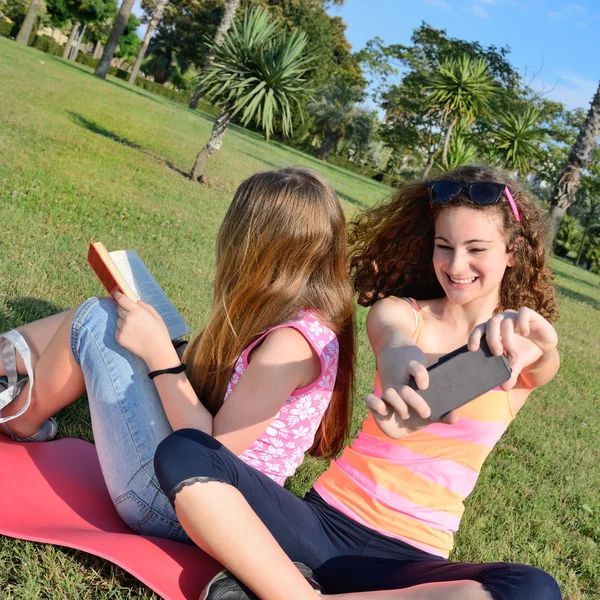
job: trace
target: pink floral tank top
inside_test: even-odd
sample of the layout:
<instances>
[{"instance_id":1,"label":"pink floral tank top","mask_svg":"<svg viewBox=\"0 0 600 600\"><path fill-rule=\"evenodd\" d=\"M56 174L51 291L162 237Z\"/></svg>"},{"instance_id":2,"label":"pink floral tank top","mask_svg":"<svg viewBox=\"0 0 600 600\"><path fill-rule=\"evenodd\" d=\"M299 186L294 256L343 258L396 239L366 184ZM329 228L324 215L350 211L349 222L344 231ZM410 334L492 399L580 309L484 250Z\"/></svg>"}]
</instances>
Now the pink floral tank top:
<instances>
[{"instance_id":1,"label":"pink floral tank top","mask_svg":"<svg viewBox=\"0 0 600 600\"><path fill-rule=\"evenodd\" d=\"M248 365L248 357L253 348L258 344L273 330L285 327L291 327L299 331L311 345L321 362L320 376L307 387L297 389L289 396L280 410L260 437L240 455L240 459L249 465L262 472L281 485L292 475L303 461L305 452L311 447L323 416L330 402L335 383L338 368L339 346L337 336L310 311L304 311L299 313L291 320L267 331L244 350L235 364L232 376L227 388L224 400L226 400L237 384Z\"/></svg>"}]
</instances>

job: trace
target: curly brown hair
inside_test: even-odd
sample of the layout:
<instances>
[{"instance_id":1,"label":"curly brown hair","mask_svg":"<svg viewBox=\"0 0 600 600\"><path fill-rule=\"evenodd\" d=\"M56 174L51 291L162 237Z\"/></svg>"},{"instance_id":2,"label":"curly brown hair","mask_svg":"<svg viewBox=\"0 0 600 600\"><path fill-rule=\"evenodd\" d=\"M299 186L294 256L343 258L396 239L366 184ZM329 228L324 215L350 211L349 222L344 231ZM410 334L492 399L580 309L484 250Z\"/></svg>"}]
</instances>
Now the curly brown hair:
<instances>
[{"instance_id":1,"label":"curly brown hair","mask_svg":"<svg viewBox=\"0 0 600 600\"><path fill-rule=\"evenodd\" d=\"M526 306L538 312L549 321L555 321L558 317L553 281L554 277L547 264L546 237L548 229L547 218L537 201L517 180L496 169L479 166L465 166L443 174L443 179L468 183L479 181L489 181L505 185L510 189L520 215L520 223L516 220L508 202L501 200L493 206L480 206L473 203L462 193L450 202L431 207L429 199L429 179L403 184L389 202L382 203L358 215L350 227L350 268L359 303L366 307L387 296L410 297L420 300L444 297L443 289L438 281L432 264L435 220L442 211L465 205L478 210L495 211L501 216L507 247L514 255L514 266L507 268L501 284L499 304L495 312Z\"/></svg>"}]
</instances>

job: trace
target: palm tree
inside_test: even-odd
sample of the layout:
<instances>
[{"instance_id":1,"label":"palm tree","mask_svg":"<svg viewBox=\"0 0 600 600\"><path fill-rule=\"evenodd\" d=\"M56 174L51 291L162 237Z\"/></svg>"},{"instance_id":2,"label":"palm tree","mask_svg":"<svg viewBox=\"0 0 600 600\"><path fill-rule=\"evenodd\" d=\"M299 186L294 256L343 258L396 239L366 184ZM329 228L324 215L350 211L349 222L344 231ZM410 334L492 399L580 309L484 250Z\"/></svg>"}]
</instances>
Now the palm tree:
<instances>
[{"instance_id":1,"label":"palm tree","mask_svg":"<svg viewBox=\"0 0 600 600\"><path fill-rule=\"evenodd\" d=\"M94 75L105 80L112 59L127 25L130 17L135 0L123 0L113 26L110 33L101 58L96 68Z\"/></svg>"},{"instance_id":2,"label":"palm tree","mask_svg":"<svg viewBox=\"0 0 600 600\"><path fill-rule=\"evenodd\" d=\"M454 128L459 124L469 124L486 112L490 101L499 89L490 72L486 62L482 59L473 59L465 54L457 59L446 59L439 65L438 72L434 75L430 84L424 88L429 92L428 100L431 112L439 114L442 122L446 127L442 157L442 164L446 163L449 144Z\"/></svg>"},{"instance_id":3,"label":"palm tree","mask_svg":"<svg viewBox=\"0 0 600 600\"><path fill-rule=\"evenodd\" d=\"M355 87L351 87L336 81L333 86L322 91L319 97L308 104L307 109L315 118L314 125L324 133L318 156L321 160L326 161L330 152L340 140L346 140L356 136L369 137L373 130L371 113L358 107L356 103L360 96L360 90Z\"/></svg>"},{"instance_id":4,"label":"palm tree","mask_svg":"<svg viewBox=\"0 0 600 600\"><path fill-rule=\"evenodd\" d=\"M210 70L215 57L215 48L222 45L225 36L230 28L241 0L226 0L224 13L216 32L211 46L208 51L202 70L203 75L207 74ZM203 79L201 77L190 100L189 107L195 110L199 100L203 94L202 83Z\"/></svg>"},{"instance_id":5,"label":"palm tree","mask_svg":"<svg viewBox=\"0 0 600 600\"><path fill-rule=\"evenodd\" d=\"M456 131L449 143L446 161L442 165L443 169L449 171L468 164L472 162L476 154L476 149L468 140L466 132L462 131Z\"/></svg>"},{"instance_id":6,"label":"palm tree","mask_svg":"<svg viewBox=\"0 0 600 600\"><path fill-rule=\"evenodd\" d=\"M207 97L222 108L214 124L210 140L197 156L191 175L193 181L205 180L205 170L207 159L221 147L223 136L232 118L239 113L243 125L252 121L266 132L267 141L273 132L275 122L279 123L283 134L287 136L292 132L292 104L299 110L309 94L306 75L312 59L306 54L307 34L296 30L289 33L278 29L277 23L271 19L267 10L259 8L247 11L242 22L234 22L223 40L222 45L212 44L215 55L210 71L202 77L202 85Z\"/></svg>"},{"instance_id":7,"label":"palm tree","mask_svg":"<svg viewBox=\"0 0 600 600\"><path fill-rule=\"evenodd\" d=\"M18 43L27 46L40 6L42 0L31 0L27 13L15 40Z\"/></svg>"},{"instance_id":8,"label":"palm tree","mask_svg":"<svg viewBox=\"0 0 600 600\"><path fill-rule=\"evenodd\" d=\"M135 63L129 79L129 84L133 85L138 75L142 62L144 58L153 32L162 19L164 12L169 0L157 0L141 46Z\"/></svg>"},{"instance_id":9,"label":"palm tree","mask_svg":"<svg viewBox=\"0 0 600 600\"><path fill-rule=\"evenodd\" d=\"M491 154L500 160L507 169L518 172L522 176L526 176L531 170L531 162L540 156L539 144L545 139L545 130L539 127L539 111L532 107L528 107L523 113L509 113L499 116L497 129L493 133L493 140L489 148Z\"/></svg>"},{"instance_id":10,"label":"palm tree","mask_svg":"<svg viewBox=\"0 0 600 600\"><path fill-rule=\"evenodd\" d=\"M568 208L576 201L577 191L580 185L581 175L589 161L600 134L600 83L592 102L587 117L582 125L577 139L569 155L567 164L559 176L554 190L550 208L551 228L550 244L553 244L560 224Z\"/></svg>"}]
</instances>

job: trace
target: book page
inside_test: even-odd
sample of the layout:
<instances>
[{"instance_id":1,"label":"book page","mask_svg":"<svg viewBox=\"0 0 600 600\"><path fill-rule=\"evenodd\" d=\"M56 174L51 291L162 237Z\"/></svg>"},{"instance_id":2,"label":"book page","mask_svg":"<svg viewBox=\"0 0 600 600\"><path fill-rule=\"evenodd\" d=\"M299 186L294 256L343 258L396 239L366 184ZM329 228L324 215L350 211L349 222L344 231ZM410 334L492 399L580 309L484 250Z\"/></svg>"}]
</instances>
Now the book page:
<instances>
[{"instance_id":1,"label":"book page","mask_svg":"<svg viewBox=\"0 0 600 600\"><path fill-rule=\"evenodd\" d=\"M123 251L115 251L108 253L114 262L125 280L135 293L139 299L153 306L165 322L171 339L175 339L191 333L191 330L183 318L152 275L137 253L131 249Z\"/></svg>"}]
</instances>

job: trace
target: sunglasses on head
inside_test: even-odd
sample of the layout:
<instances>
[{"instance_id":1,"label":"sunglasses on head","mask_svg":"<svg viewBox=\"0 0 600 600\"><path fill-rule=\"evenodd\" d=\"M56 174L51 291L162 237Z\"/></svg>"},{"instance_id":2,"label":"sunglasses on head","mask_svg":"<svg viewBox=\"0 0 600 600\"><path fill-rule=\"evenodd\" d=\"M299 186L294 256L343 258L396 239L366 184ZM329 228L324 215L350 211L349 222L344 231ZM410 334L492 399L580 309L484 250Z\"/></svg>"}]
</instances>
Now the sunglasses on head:
<instances>
[{"instance_id":1,"label":"sunglasses on head","mask_svg":"<svg viewBox=\"0 0 600 600\"><path fill-rule=\"evenodd\" d=\"M446 203L452 200L464 191L468 199L475 204L483 206L495 205L499 200L503 191L517 221L520 221L519 213L516 205L508 187L503 184L481 181L469 183L441 180L430 182L429 189L429 196L431 205Z\"/></svg>"}]
</instances>

